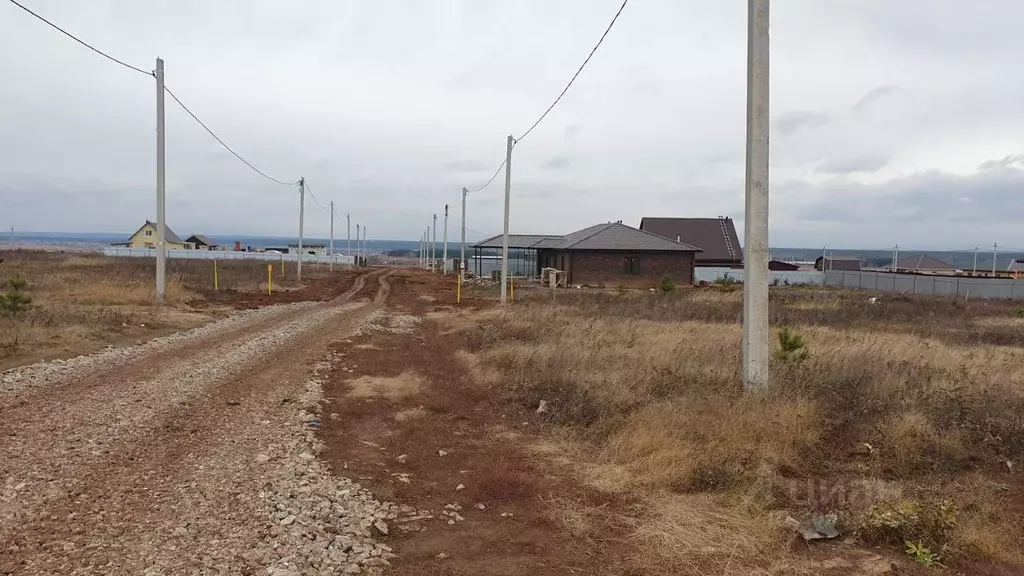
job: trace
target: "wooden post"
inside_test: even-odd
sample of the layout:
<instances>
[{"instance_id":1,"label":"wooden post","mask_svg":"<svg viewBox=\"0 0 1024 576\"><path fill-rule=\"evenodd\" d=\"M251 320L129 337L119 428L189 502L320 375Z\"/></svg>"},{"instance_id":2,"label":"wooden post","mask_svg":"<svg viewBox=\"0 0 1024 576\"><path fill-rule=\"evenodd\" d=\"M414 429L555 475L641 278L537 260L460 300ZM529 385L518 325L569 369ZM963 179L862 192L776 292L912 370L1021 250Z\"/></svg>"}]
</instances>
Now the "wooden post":
<instances>
[{"instance_id":1,"label":"wooden post","mask_svg":"<svg viewBox=\"0 0 1024 576\"><path fill-rule=\"evenodd\" d=\"M461 275L457 277L457 304L461 304L461 286L462 282L461 279Z\"/></svg>"},{"instance_id":2,"label":"wooden post","mask_svg":"<svg viewBox=\"0 0 1024 576\"><path fill-rule=\"evenodd\" d=\"M273 275L272 271L273 267L272 264L268 264L268 295L272 295L272 279Z\"/></svg>"},{"instance_id":3,"label":"wooden post","mask_svg":"<svg viewBox=\"0 0 1024 576\"><path fill-rule=\"evenodd\" d=\"M514 282L512 278L510 276L509 281L509 300L510 302L514 302Z\"/></svg>"},{"instance_id":4,"label":"wooden post","mask_svg":"<svg viewBox=\"0 0 1024 576\"><path fill-rule=\"evenodd\" d=\"M213 261L213 267L214 289L215 291L219 291L218 273L217 262L215 258Z\"/></svg>"}]
</instances>

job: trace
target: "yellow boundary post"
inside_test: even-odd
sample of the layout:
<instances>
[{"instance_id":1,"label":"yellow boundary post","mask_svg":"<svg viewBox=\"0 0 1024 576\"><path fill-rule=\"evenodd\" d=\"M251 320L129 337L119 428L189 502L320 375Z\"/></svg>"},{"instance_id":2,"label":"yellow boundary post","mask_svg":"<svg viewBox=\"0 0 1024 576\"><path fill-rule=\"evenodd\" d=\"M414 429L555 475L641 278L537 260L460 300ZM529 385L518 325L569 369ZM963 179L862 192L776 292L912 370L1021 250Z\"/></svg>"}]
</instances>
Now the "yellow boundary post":
<instances>
[{"instance_id":1,"label":"yellow boundary post","mask_svg":"<svg viewBox=\"0 0 1024 576\"><path fill-rule=\"evenodd\" d=\"M213 268L214 290L219 292L218 270L217 265L217 261L213 259Z\"/></svg>"},{"instance_id":2,"label":"yellow boundary post","mask_svg":"<svg viewBox=\"0 0 1024 576\"><path fill-rule=\"evenodd\" d=\"M457 277L457 304L461 304L461 275Z\"/></svg>"},{"instance_id":3,"label":"yellow boundary post","mask_svg":"<svg viewBox=\"0 0 1024 576\"><path fill-rule=\"evenodd\" d=\"M273 268L273 264L268 264L268 295L272 295L272 286Z\"/></svg>"}]
</instances>

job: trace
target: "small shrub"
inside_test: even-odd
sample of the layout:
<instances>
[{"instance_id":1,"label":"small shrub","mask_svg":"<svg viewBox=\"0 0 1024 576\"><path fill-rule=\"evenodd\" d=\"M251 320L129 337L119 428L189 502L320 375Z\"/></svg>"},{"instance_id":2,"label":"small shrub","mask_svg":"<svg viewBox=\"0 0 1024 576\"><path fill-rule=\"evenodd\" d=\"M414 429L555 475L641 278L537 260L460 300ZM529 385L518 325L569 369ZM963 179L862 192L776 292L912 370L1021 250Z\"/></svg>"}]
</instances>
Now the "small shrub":
<instances>
[{"instance_id":1,"label":"small shrub","mask_svg":"<svg viewBox=\"0 0 1024 576\"><path fill-rule=\"evenodd\" d=\"M626 286L622 284L618 284L615 289L618 295L622 296L626 294L627 290L628 290Z\"/></svg>"},{"instance_id":2,"label":"small shrub","mask_svg":"<svg viewBox=\"0 0 1024 576\"><path fill-rule=\"evenodd\" d=\"M743 283L737 279L727 275L722 275L715 279L714 284L720 286L733 286Z\"/></svg>"},{"instance_id":3,"label":"small shrub","mask_svg":"<svg viewBox=\"0 0 1024 576\"><path fill-rule=\"evenodd\" d=\"M785 362L798 362L804 360L808 354L803 337L787 328L781 328L778 333L778 338L780 347L776 354L779 359Z\"/></svg>"},{"instance_id":4,"label":"small shrub","mask_svg":"<svg viewBox=\"0 0 1024 576\"><path fill-rule=\"evenodd\" d=\"M670 276L666 275L661 278L659 285L659 290L664 293L671 293L675 291L676 287L675 283Z\"/></svg>"},{"instance_id":5,"label":"small shrub","mask_svg":"<svg viewBox=\"0 0 1024 576\"><path fill-rule=\"evenodd\" d=\"M26 280L18 275L8 281L8 288L0 297L0 309L13 313L21 312L28 309L33 299L23 292L27 284Z\"/></svg>"},{"instance_id":6,"label":"small shrub","mask_svg":"<svg viewBox=\"0 0 1024 576\"><path fill-rule=\"evenodd\" d=\"M940 562L940 557L920 542L905 541L906 553L911 556L919 564L930 567L945 567Z\"/></svg>"}]
</instances>

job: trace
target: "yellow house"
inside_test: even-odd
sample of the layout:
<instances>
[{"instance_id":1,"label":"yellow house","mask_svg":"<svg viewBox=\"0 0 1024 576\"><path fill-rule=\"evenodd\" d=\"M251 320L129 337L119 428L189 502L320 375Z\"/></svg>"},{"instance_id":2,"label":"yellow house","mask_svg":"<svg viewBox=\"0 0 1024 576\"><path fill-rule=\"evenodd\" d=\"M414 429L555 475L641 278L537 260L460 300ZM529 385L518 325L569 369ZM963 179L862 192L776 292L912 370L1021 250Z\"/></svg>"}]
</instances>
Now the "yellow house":
<instances>
[{"instance_id":1,"label":"yellow house","mask_svg":"<svg viewBox=\"0 0 1024 576\"><path fill-rule=\"evenodd\" d=\"M157 228L156 224L150 221L146 220L145 224L133 234L131 236L128 243L131 248L155 248L157 240ZM192 249L193 245L183 242L175 232L165 225L164 232L166 246L168 250L175 249Z\"/></svg>"}]
</instances>

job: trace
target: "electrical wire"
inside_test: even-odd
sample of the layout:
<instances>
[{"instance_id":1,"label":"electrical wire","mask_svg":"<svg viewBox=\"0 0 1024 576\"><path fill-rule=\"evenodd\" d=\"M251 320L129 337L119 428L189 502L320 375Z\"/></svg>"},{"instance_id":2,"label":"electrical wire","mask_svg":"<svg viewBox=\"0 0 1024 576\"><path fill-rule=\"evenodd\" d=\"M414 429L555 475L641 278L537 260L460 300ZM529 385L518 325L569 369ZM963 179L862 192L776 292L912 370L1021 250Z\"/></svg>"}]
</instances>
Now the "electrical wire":
<instances>
[{"instance_id":1,"label":"electrical wire","mask_svg":"<svg viewBox=\"0 0 1024 576\"><path fill-rule=\"evenodd\" d=\"M552 103L536 121L518 138L513 139L513 148L522 140L528 136L544 119L553 109L567 92L601 45L607 36L628 3L629 0L624 0L595 45L586 58L576 71L564 88ZM481 186L468 192L470 194L481 191L489 186L499 174L507 161L506 158L498 167L492 176ZM462 201L454 205L457 206L461 205Z\"/></svg>"},{"instance_id":2,"label":"electrical wire","mask_svg":"<svg viewBox=\"0 0 1024 576\"><path fill-rule=\"evenodd\" d=\"M268 175L257 168L253 164L246 160L231 148L184 104L165 84L165 90L172 98L176 102L222 146L239 160L260 175L269 180L278 184L290 186L297 185L297 182L287 182L276 179Z\"/></svg>"},{"instance_id":3,"label":"electrical wire","mask_svg":"<svg viewBox=\"0 0 1024 576\"><path fill-rule=\"evenodd\" d=\"M73 35L15 0L8 0L13 4L43 22L85 47L102 56L118 64L127 68L151 77L155 75L152 71L148 72L140 68L131 65L108 54L94 47Z\"/></svg>"},{"instance_id":4,"label":"electrical wire","mask_svg":"<svg viewBox=\"0 0 1024 576\"><path fill-rule=\"evenodd\" d=\"M623 0L621 5L597 43L572 77L568 83L555 100L537 120L524 134L515 140L520 141L530 134L551 111L566 93L600 46L612 28L628 2L628 0Z\"/></svg>"},{"instance_id":5,"label":"electrical wire","mask_svg":"<svg viewBox=\"0 0 1024 576\"><path fill-rule=\"evenodd\" d=\"M323 209L328 209L328 207L324 205L318 200L313 192L309 186L308 183L304 182L305 191L309 193L314 202L318 205Z\"/></svg>"},{"instance_id":6,"label":"electrical wire","mask_svg":"<svg viewBox=\"0 0 1024 576\"><path fill-rule=\"evenodd\" d=\"M494 173L483 185L475 189L468 191L467 195L468 194L472 194L480 191L484 189L491 184L501 171L504 166L505 166L507 159L503 160Z\"/></svg>"}]
</instances>

